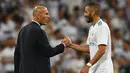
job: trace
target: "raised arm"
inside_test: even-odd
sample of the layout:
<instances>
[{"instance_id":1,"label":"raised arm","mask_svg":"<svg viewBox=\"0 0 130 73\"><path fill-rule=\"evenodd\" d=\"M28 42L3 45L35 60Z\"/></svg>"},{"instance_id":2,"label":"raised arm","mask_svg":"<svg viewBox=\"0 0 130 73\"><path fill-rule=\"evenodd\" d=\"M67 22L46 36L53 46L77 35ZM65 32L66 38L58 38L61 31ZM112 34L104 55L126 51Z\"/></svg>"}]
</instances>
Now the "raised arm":
<instances>
[{"instance_id":1,"label":"raised arm","mask_svg":"<svg viewBox=\"0 0 130 73\"><path fill-rule=\"evenodd\" d=\"M87 45L82 45L72 44L71 43L70 48L72 48L79 51L86 53L89 53L89 46Z\"/></svg>"},{"instance_id":2,"label":"raised arm","mask_svg":"<svg viewBox=\"0 0 130 73\"><path fill-rule=\"evenodd\" d=\"M89 46L87 45L80 45L74 44L71 42L71 45L67 46L71 48L82 52L89 53ZM64 40L62 42L64 43L68 41L72 41L70 39L69 37L64 37Z\"/></svg>"}]
</instances>

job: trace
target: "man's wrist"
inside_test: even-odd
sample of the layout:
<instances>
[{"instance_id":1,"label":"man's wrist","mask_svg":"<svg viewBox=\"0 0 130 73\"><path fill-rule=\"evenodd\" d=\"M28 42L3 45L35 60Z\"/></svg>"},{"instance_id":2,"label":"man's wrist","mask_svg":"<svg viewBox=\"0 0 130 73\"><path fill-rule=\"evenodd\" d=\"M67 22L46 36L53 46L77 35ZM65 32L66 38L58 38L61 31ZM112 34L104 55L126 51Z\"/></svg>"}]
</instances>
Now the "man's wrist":
<instances>
[{"instance_id":1,"label":"man's wrist","mask_svg":"<svg viewBox=\"0 0 130 73\"><path fill-rule=\"evenodd\" d=\"M92 66L92 64L88 62L86 65L90 67Z\"/></svg>"},{"instance_id":2,"label":"man's wrist","mask_svg":"<svg viewBox=\"0 0 130 73\"><path fill-rule=\"evenodd\" d=\"M64 48L66 48L66 47L65 43L60 43L64 45Z\"/></svg>"}]
</instances>

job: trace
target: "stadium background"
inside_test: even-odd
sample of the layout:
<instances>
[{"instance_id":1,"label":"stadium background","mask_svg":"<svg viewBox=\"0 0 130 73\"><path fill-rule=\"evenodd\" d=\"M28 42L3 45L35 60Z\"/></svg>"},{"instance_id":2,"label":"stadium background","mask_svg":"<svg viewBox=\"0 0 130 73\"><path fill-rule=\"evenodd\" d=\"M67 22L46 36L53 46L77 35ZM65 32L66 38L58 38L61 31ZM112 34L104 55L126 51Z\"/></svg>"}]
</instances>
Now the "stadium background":
<instances>
[{"instance_id":1,"label":"stadium background","mask_svg":"<svg viewBox=\"0 0 130 73\"><path fill-rule=\"evenodd\" d=\"M114 65L114 69L115 73L130 73L130 0L0 0L0 73L13 73L14 68L13 65L13 55L15 48L16 41L18 33L22 27L26 25L31 21L33 8L37 5L43 5L47 7L49 11L51 18L51 20L48 25L42 27L46 32L48 36L50 43L53 47L60 43L61 39L64 35L69 36L74 43L80 44L84 45L86 41L89 27L91 26L91 24L86 22L86 20L83 15L84 13L84 7L87 2L94 1L100 4L101 8L101 17L109 26L111 30L112 38L112 58ZM84 66L89 59L89 54L84 53L67 48L64 53L51 58L52 73L79 73L79 72Z\"/></svg>"}]
</instances>

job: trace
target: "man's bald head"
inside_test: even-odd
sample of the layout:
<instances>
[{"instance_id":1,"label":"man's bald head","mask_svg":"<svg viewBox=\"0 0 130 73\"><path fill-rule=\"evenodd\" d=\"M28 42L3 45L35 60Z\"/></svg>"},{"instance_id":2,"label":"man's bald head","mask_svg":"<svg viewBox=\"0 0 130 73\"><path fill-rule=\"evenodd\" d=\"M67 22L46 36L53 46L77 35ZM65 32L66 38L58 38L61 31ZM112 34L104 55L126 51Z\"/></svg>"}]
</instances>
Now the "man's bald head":
<instances>
[{"instance_id":1,"label":"man's bald head","mask_svg":"<svg viewBox=\"0 0 130 73\"><path fill-rule=\"evenodd\" d=\"M49 22L50 18L48 10L45 6L39 6L41 5L37 6L36 6L33 11L33 20L34 20L38 22L43 25L47 24Z\"/></svg>"},{"instance_id":2,"label":"man's bald head","mask_svg":"<svg viewBox=\"0 0 130 73\"><path fill-rule=\"evenodd\" d=\"M33 16L34 16L43 12L45 12L43 11L47 8L44 6L39 6L41 5L37 6L36 6L33 11Z\"/></svg>"}]
</instances>

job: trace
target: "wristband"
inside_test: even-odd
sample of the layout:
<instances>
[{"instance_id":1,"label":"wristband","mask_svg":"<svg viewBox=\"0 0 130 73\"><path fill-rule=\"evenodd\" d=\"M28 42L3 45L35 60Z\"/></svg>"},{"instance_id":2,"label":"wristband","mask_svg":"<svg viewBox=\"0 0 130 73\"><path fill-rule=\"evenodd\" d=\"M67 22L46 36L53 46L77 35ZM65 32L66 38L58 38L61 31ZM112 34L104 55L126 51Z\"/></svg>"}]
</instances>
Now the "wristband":
<instances>
[{"instance_id":1,"label":"wristband","mask_svg":"<svg viewBox=\"0 0 130 73\"><path fill-rule=\"evenodd\" d=\"M91 67L92 65L92 64L88 62L87 65L87 66Z\"/></svg>"}]
</instances>

